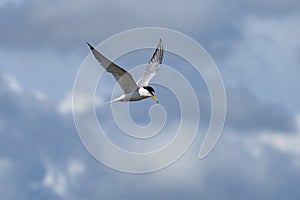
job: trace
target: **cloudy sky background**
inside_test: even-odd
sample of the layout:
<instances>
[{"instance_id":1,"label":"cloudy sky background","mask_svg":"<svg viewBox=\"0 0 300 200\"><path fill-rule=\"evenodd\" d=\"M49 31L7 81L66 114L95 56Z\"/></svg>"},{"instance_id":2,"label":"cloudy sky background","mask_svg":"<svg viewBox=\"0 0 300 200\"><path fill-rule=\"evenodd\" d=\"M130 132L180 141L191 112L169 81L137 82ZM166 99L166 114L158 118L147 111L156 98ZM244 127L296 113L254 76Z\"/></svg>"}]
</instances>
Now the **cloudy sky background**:
<instances>
[{"instance_id":1,"label":"cloudy sky background","mask_svg":"<svg viewBox=\"0 0 300 200\"><path fill-rule=\"evenodd\" d=\"M295 0L286 1L280 0L246 1L240 2L231 0L226 2L218 0L206 1L90 1L65 1L1 0L0 5L0 73L0 199L170 199L299 199L300 171L300 95L298 87L300 83L300 2ZM83 60L89 52L85 41L97 44L114 34L134 27L156 26L174 29L183 32L197 41L206 49L218 66L224 80L228 99L228 108L226 124L220 140L212 153L203 160L197 160L197 152L204 136L200 130L195 141L189 150L180 160L170 167L155 173L136 175L120 173L110 169L101 164L89 154L81 143L75 129L71 112L70 96L76 74ZM103 106L97 114L99 118L109 130L113 124L107 118L107 107ZM204 87L197 87L201 79L191 77L191 83L203 98L208 98ZM147 116L146 110L132 108L132 116ZM153 100L149 99L135 105L139 108L153 106ZM200 105L203 110L204 119L209 117L208 102ZM149 50L144 56L136 65L146 63L149 58ZM124 66L132 66L129 58L118 61ZM102 83L114 83L112 77L107 77ZM167 95L161 95L162 104L168 101ZM177 63L170 57L166 59L167 64ZM102 97L109 97L109 90L105 90ZM178 109L173 113L169 111L168 116L178 115ZM112 136L113 140L118 138L117 134ZM172 105L177 105L176 101L171 101Z\"/></svg>"}]
</instances>

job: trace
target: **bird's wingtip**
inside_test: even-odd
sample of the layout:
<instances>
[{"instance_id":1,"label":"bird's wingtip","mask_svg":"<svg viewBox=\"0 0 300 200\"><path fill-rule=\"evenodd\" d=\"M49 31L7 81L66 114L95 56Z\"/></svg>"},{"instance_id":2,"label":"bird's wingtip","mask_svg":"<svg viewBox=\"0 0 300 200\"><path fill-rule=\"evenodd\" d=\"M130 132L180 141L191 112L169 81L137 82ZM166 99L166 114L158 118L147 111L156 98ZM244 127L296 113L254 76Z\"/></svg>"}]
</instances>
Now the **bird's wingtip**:
<instances>
[{"instance_id":1,"label":"bird's wingtip","mask_svg":"<svg viewBox=\"0 0 300 200\"><path fill-rule=\"evenodd\" d=\"M90 49L93 50L94 50L94 47L90 44L87 42L86 42Z\"/></svg>"},{"instance_id":2,"label":"bird's wingtip","mask_svg":"<svg viewBox=\"0 0 300 200\"><path fill-rule=\"evenodd\" d=\"M158 46L163 46L162 37L161 39L160 37Z\"/></svg>"}]
</instances>

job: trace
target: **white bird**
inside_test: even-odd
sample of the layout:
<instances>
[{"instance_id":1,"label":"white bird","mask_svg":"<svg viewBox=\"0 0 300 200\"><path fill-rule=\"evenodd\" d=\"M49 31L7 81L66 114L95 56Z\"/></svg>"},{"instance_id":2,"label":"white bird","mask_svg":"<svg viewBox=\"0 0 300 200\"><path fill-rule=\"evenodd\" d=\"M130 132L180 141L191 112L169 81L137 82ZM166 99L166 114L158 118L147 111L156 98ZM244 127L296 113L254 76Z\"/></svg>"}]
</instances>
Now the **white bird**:
<instances>
[{"instance_id":1,"label":"white bird","mask_svg":"<svg viewBox=\"0 0 300 200\"><path fill-rule=\"evenodd\" d=\"M158 104L158 100L152 87L148 85L150 81L155 75L158 71L162 62L163 58L164 49L163 48L162 40L160 39L159 43L153 55L146 68L145 72L141 78L136 82L134 80L131 74L111 61L100 53L92 46L87 42L93 54L98 61L104 68L108 72L112 74L119 84L122 89L124 94L119 97L112 100L112 102L117 101L124 101L122 102L131 101L137 101L150 97L152 97Z\"/></svg>"}]
</instances>

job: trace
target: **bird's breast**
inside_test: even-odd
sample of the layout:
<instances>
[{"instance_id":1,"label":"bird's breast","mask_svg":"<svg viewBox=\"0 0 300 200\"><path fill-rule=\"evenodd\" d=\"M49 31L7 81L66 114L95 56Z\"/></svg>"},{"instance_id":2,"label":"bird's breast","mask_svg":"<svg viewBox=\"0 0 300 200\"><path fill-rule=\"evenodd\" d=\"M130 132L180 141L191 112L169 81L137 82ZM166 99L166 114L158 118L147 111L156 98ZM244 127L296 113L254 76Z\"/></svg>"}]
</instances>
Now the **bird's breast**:
<instances>
[{"instance_id":1,"label":"bird's breast","mask_svg":"<svg viewBox=\"0 0 300 200\"><path fill-rule=\"evenodd\" d=\"M141 96L138 91L139 90L136 90L133 92L125 94L124 101L136 101L141 100L147 98L146 96Z\"/></svg>"}]
</instances>

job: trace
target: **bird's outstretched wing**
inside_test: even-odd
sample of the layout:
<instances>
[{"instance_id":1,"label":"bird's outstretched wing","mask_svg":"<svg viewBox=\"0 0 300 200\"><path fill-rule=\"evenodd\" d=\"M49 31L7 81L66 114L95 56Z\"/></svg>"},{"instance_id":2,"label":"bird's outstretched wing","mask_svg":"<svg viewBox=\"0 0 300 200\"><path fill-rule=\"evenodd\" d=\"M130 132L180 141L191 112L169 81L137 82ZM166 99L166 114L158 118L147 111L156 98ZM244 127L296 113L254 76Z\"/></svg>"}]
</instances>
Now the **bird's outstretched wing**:
<instances>
[{"instance_id":1,"label":"bird's outstretched wing","mask_svg":"<svg viewBox=\"0 0 300 200\"><path fill-rule=\"evenodd\" d=\"M104 68L107 72L112 73L112 74L117 81L124 92L125 94L133 91L138 88L138 87L130 73L129 73L125 70L112 62L104 56L98 52L95 48L88 43L87 43L89 46L93 54L98 61Z\"/></svg>"},{"instance_id":2,"label":"bird's outstretched wing","mask_svg":"<svg viewBox=\"0 0 300 200\"><path fill-rule=\"evenodd\" d=\"M162 64L164 50L163 47L162 40L160 39L159 43L151 59L148 64L145 72L141 78L137 81L137 85L140 86L147 86L149 82L155 75L159 69L160 67L161 62Z\"/></svg>"}]
</instances>

